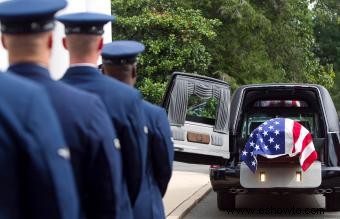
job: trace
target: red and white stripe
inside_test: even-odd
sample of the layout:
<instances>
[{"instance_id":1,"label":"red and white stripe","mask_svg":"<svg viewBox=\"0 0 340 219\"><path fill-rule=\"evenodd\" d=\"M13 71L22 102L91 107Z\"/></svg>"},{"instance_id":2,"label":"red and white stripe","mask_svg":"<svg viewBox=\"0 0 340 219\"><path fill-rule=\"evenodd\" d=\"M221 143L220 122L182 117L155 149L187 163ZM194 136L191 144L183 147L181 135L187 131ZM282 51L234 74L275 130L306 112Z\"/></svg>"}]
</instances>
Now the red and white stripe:
<instances>
[{"instance_id":1,"label":"red and white stripe","mask_svg":"<svg viewBox=\"0 0 340 219\"><path fill-rule=\"evenodd\" d=\"M306 171L309 167L317 158L317 153L315 150L311 135L309 131L303 126L297 122L286 118L285 123L286 135L292 135L290 136L285 136L286 138L286 153L292 156L296 155L296 154L300 153L300 164L302 168L303 171ZM292 142L287 142L288 139L292 139Z\"/></svg>"}]
</instances>

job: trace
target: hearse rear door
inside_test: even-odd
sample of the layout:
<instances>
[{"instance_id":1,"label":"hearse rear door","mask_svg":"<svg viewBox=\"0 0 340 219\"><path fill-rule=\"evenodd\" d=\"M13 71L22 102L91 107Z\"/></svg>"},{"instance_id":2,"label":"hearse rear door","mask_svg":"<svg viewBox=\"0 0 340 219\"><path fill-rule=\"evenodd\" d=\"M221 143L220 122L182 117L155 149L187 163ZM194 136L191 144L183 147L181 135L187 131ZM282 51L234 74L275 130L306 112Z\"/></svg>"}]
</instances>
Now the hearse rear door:
<instances>
[{"instance_id":1,"label":"hearse rear door","mask_svg":"<svg viewBox=\"0 0 340 219\"><path fill-rule=\"evenodd\" d=\"M230 88L228 84L223 81L207 77L192 74L175 72L172 77L167 89L163 103L163 107L167 110L169 120L172 132L175 151L175 160L189 163L210 164L223 164L226 160L230 158L229 143L229 121L230 99Z\"/></svg>"}]
</instances>

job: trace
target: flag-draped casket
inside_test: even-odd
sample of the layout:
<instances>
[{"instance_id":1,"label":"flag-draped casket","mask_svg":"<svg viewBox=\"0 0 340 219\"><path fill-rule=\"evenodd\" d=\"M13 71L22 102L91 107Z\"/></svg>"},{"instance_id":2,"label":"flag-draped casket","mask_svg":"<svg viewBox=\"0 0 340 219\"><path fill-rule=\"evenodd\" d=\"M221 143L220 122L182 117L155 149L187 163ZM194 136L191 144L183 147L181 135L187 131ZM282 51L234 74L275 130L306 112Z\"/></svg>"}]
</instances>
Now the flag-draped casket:
<instances>
[{"instance_id":1,"label":"flag-draped casket","mask_svg":"<svg viewBox=\"0 0 340 219\"><path fill-rule=\"evenodd\" d=\"M249 167L251 171L255 173L258 165L257 154L269 158L274 158L285 155L289 155L291 157L299 155L300 164L303 171L306 171L317 158L317 153L315 150L311 134L306 128L299 123L293 120L285 118L275 118L264 122L253 131L250 136L240 156L242 161Z\"/></svg>"}]
</instances>

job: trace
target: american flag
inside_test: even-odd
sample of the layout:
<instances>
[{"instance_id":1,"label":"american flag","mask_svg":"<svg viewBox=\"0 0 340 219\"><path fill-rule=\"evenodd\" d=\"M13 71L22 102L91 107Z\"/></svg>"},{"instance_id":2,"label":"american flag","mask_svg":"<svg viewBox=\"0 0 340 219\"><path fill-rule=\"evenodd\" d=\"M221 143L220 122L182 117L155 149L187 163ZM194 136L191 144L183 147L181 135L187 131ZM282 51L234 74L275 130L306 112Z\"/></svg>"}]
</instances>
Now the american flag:
<instances>
[{"instance_id":1,"label":"american flag","mask_svg":"<svg viewBox=\"0 0 340 219\"><path fill-rule=\"evenodd\" d=\"M291 158L299 153L300 153L300 164L303 171L307 170L312 163L317 159L317 153L315 150L310 132L303 126L297 122L293 120L285 118L275 118L264 122L252 132L241 154L241 161L244 161L251 171L255 173L257 166L257 161L256 156L261 155L269 158L273 158L288 154Z\"/></svg>"}]
</instances>

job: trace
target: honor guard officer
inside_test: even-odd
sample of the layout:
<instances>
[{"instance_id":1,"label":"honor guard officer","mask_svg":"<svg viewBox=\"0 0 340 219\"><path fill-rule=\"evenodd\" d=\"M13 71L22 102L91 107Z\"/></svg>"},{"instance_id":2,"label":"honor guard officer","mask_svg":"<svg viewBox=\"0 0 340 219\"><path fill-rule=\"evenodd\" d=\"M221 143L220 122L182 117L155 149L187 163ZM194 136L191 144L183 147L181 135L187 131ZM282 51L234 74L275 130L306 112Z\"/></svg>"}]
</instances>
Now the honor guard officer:
<instances>
[{"instance_id":1,"label":"honor guard officer","mask_svg":"<svg viewBox=\"0 0 340 219\"><path fill-rule=\"evenodd\" d=\"M10 71L17 75L33 80L44 87L48 94L59 119L66 142L71 151L71 160L79 195L81 207L81 218L93 219L108 218L117 218L119 214L120 193L122 180L120 146L104 105L99 98L92 94L74 88L61 82L52 80L48 68L52 45L52 32L54 25L54 13L67 5L63 0L14 0L3 3L0 13L2 36L2 41L9 54Z\"/></svg>"},{"instance_id":2,"label":"honor guard officer","mask_svg":"<svg viewBox=\"0 0 340 219\"><path fill-rule=\"evenodd\" d=\"M122 200L121 210L123 213L121 218L128 219L133 217L131 206L133 206L135 202L140 189L144 167L143 162L146 158L146 153L147 147L146 143L147 137L147 130L144 115L142 112L142 101L139 92L128 86L104 75L99 71L96 65L98 59L103 45L103 27L107 22L112 21L114 17L107 15L95 13L76 13L58 17L57 19L65 25L65 30L66 36L63 40L64 47L69 51L70 57L70 66L62 79L62 81L82 89L95 93L103 100L113 124L116 128L122 149L124 178L127 186L127 190L121 189L126 193L122 195L121 202Z\"/></svg>"},{"instance_id":3,"label":"honor guard officer","mask_svg":"<svg viewBox=\"0 0 340 219\"><path fill-rule=\"evenodd\" d=\"M145 160L146 169L144 173L143 181L141 191L137 199L134 209L135 218L141 218L156 219L165 218L165 215L162 200L172 173L173 151L173 144L171 140L171 136L170 127L166 113L164 109L143 100L143 107L145 112L148 129L148 155L147 160ZM137 75L137 71L136 67L137 59L137 55L144 51L144 45L138 42L132 41L114 41L114 42L104 45L102 52L103 65L104 73L121 81L131 86L135 86Z\"/></svg>"},{"instance_id":4,"label":"honor guard officer","mask_svg":"<svg viewBox=\"0 0 340 219\"><path fill-rule=\"evenodd\" d=\"M24 218L37 219L79 219L79 208L75 184L71 167L69 160L69 153L64 142L57 118L43 89L30 82L13 75L0 73L0 192L0 218L20 219ZM0 14L3 14L4 5L0 3Z\"/></svg>"}]
</instances>

